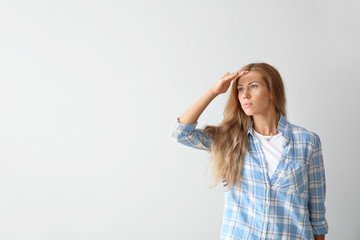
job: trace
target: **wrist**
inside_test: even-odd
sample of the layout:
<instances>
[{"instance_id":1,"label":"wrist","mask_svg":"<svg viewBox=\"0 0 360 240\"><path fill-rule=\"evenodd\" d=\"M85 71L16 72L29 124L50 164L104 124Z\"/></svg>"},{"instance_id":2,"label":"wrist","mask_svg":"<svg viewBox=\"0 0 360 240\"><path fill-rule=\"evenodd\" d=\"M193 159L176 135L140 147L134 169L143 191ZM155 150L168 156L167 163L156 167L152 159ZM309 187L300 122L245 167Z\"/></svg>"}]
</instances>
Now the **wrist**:
<instances>
[{"instance_id":1,"label":"wrist","mask_svg":"<svg viewBox=\"0 0 360 240\"><path fill-rule=\"evenodd\" d=\"M211 87L208 91L213 98L217 97L219 94L215 92L214 92L212 88Z\"/></svg>"}]
</instances>

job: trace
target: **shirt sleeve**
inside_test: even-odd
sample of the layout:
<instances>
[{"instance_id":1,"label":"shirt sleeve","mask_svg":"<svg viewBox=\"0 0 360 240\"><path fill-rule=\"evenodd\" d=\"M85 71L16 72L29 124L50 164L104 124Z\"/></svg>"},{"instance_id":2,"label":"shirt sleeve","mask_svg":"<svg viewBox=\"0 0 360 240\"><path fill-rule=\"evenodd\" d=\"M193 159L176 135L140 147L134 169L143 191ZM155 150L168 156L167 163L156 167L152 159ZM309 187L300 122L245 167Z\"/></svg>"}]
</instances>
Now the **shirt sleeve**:
<instances>
[{"instance_id":1,"label":"shirt sleeve","mask_svg":"<svg viewBox=\"0 0 360 240\"><path fill-rule=\"evenodd\" d=\"M169 133L171 138L176 142L180 143L189 147L190 147L203 150L208 150L211 144L211 140L209 136L204 133L202 129L196 128L198 122L197 122L193 124L184 124L179 122L179 116L174 123L173 123Z\"/></svg>"},{"instance_id":2,"label":"shirt sleeve","mask_svg":"<svg viewBox=\"0 0 360 240\"><path fill-rule=\"evenodd\" d=\"M315 235L323 235L328 233L328 226L327 221L325 217L326 209L325 205L326 191L326 186L325 171L323 159L322 148L320 138L315 132L315 146L312 153L309 164L308 178L309 188L309 198L308 207L310 216L310 220L314 234Z\"/></svg>"}]
</instances>

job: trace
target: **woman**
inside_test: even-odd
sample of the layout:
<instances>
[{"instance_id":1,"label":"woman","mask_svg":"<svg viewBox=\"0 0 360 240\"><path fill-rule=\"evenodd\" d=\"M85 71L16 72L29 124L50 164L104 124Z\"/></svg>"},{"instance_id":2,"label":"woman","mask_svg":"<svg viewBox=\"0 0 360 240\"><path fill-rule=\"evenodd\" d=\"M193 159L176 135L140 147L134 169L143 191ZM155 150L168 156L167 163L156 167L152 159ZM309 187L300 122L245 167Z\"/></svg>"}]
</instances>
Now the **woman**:
<instances>
[{"instance_id":1,"label":"woman","mask_svg":"<svg viewBox=\"0 0 360 240\"><path fill-rule=\"evenodd\" d=\"M326 192L325 172L320 139L317 134L302 127L290 123L286 118L286 100L284 87L282 79L278 71L270 65L265 63L252 63L243 67L237 72L227 73L199 99L180 117L173 124L169 135L176 141L190 147L205 150L211 153L211 174L214 180L213 188L221 181L226 188L225 195L225 202L221 235L221 240L266 239L324 239L328 231L327 221L325 217L326 208L324 204ZM224 112L224 118L218 126L207 125L202 129L196 128L198 118L212 100L217 96L226 92L233 80L231 90Z\"/></svg>"}]
</instances>

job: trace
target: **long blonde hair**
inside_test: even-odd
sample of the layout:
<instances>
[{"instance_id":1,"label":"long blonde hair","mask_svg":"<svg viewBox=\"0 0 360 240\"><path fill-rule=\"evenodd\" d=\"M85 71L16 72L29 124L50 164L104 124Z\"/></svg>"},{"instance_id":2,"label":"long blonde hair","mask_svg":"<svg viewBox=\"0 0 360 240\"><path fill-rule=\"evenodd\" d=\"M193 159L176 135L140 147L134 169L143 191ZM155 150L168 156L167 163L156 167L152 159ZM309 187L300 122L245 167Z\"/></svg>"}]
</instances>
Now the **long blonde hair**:
<instances>
[{"instance_id":1,"label":"long blonde hair","mask_svg":"<svg viewBox=\"0 0 360 240\"><path fill-rule=\"evenodd\" d=\"M208 167L211 166L211 175L214 182L210 187L214 188L221 180L226 188L227 187L226 191L230 190L237 183L240 187L241 179L241 174L243 162L243 158L247 152L250 144L246 134L249 126L253 124L253 117L246 115L241 106L238 97L238 93L237 86L239 78L232 80L230 92L223 114L224 117L218 126L206 125L202 130L213 140L208 151L212 154ZM250 63L241 68L238 72L245 71L256 71L261 74L266 83L270 93L273 97L273 101L277 112L282 114L286 119L286 99L284 85L281 77L278 71L271 65L263 63Z\"/></svg>"}]
</instances>

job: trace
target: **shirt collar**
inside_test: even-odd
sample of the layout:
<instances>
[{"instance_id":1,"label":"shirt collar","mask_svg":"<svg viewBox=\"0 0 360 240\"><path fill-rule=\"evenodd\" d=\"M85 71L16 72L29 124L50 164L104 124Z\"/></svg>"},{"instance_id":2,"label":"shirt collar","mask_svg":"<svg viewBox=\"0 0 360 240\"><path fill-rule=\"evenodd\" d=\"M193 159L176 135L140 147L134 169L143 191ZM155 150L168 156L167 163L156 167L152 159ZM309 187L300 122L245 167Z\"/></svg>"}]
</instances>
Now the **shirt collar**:
<instances>
[{"instance_id":1,"label":"shirt collar","mask_svg":"<svg viewBox=\"0 0 360 240\"><path fill-rule=\"evenodd\" d=\"M280 118L278 122L277 129L277 131L282 133L282 136L286 138L288 142L290 139L291 128L291 124L280 112ZM253 136L254 136L253 129L253 121L252 119L252 123L248 129L248 131L247 133L252 135Z\"/></svg>"}]
</instances>

